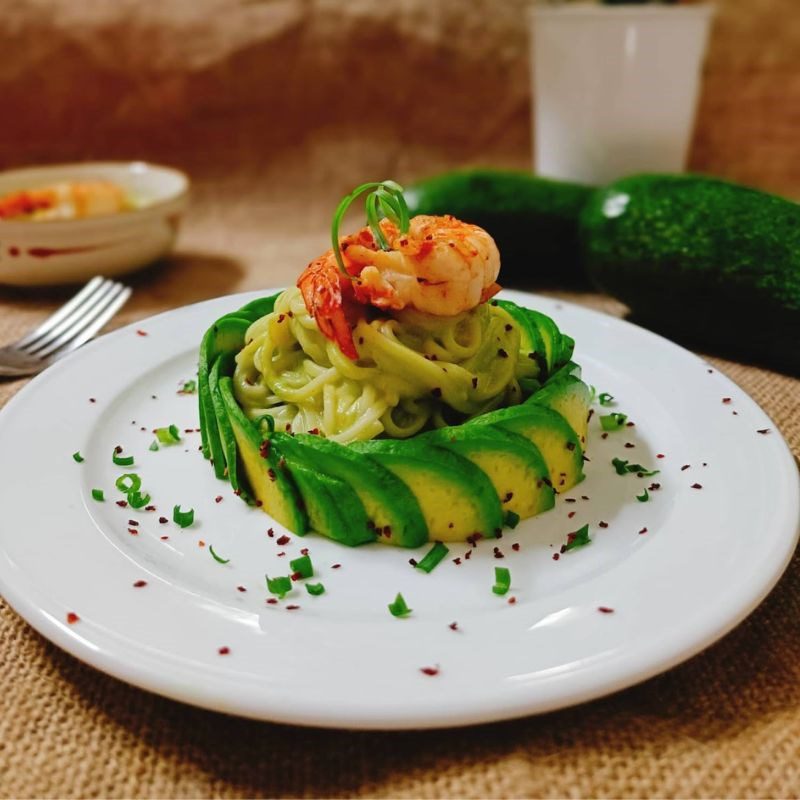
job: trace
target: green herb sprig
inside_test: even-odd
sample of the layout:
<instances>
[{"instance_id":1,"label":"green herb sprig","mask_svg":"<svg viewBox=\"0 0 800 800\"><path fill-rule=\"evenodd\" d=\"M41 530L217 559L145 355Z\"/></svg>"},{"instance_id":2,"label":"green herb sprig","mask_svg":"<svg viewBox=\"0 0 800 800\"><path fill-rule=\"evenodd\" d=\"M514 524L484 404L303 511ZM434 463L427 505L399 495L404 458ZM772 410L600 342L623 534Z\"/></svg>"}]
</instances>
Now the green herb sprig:
<instances>
[{"instance_id":1,"label":"green herb sprig","mask_svg":"<svg viewBox=\"0 0 800 800\"><path fill-rule=\"evenodd\" d=\"M342 255L339 239L339 230L341 222L350 205L363 193L368 192L365 202L367 223L381 250L390 249L379 223L383 215L396 225L401 233L408 233L410 222L409 210L403 195L403 187L391 180L378 182L368 182L357 187L338 204L332 221L331 232L332 247L340 272L349 278Z\"/></svg>"}]
</instances>

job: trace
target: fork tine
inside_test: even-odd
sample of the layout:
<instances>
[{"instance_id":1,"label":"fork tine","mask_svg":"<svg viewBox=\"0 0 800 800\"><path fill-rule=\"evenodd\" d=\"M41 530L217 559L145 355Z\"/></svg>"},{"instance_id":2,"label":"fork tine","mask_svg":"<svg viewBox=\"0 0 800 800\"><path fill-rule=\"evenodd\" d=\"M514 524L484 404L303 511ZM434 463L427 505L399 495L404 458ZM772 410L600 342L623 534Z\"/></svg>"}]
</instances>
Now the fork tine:
<instances>
[{"instance_id":1,"label":"fork tine","mask_svg":"<svg viewBox=\"0 0 800 800\"><path fill-rule=\"evenodd\" d=\"M96 276L89 281L77 294L50 316L41 324L18 341L15 346L25 348L48 332L75 309L103 283L105 279L100 276Z\"/></svg>"},{"instance_id":2,"label":"fork tine","mask_svg":"<svg viewBox=\"0 0 800 800\"><path fill-rule=\"evenodd\" d=\"M102 299L98 301L67 329L61 333L58 337L36 353L37 356L43 358L52 354L69 344L74 339L79 336L93 325L109 307L113 307L114 302L121 294L125 294L126 287L116 283L110 282L110 290Z\"/></svg>"},{"instance_id":3,"label":"fork tine","mask_svg":"<svg viewBox=\"0 0 800 800\"><path fill-rule=\"evenodd\" d=\"M97 333L117 312L127 301L133 291L128 287L119 285L121 290L103 312L70 341L65 344L62 348L52 353L50 358L59 358L76 349L87 341Z\"/></svg>"},{"instance_id":4,"label":"fork tine","mask_svg":"<svg viewBox=\"0 0 800 800\"><path fill-rule=\"evenodd\" d=\"M64 316L57 324L36 340L19 348L31 355L42 355L49 345L66 331L70 329L95 307L98 303L102 303L104 299L111 291L115 283L106 279L101 279L100 283L96 285L95 290L84 298L83 302L76 306L69 314Z\"/></svg>"}]
</instances>

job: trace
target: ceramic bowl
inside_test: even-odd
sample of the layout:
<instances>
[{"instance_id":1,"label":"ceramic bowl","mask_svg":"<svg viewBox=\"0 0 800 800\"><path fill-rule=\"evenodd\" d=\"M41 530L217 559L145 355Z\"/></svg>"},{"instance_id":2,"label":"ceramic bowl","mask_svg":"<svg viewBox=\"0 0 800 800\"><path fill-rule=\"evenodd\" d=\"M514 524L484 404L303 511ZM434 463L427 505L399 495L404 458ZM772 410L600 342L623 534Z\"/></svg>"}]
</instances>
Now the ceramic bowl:
<instances>
[{"instance_id":1,"label":"ceramic bowl","mask_svg":"<svg viewBox=\"0 0 800 800\"><path fill-rule=\"evenodd\" d=\"M187 204L189 183L188 177L176 169L140 162L91 162L16 169L0 173L0 196L18 190L35 188L67 180L74 181L106 179L120 186L138 204L136 209L107 215L68 220L26 221L0 220L0 283L27 286L81 282L95 275L114 276L143 267L166 255L173 247L182 214Z\"/></svg>"}]
</instances>

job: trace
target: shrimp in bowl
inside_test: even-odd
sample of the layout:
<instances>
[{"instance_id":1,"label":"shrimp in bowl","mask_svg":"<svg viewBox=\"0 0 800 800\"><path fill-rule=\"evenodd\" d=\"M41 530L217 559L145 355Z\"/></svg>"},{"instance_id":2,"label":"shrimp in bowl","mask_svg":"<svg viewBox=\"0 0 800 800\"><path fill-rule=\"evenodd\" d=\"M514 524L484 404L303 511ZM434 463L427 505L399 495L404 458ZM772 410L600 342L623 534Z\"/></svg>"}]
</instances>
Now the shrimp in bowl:
<instances>
[{"instance_id":1,"label":"shrimp in bowl","mask_svg":"<svg viewBox=\"0 0 800 800\"><path fill-rule=\"evenodd\" d=\"M334 247L312 262L297 281L308 311L325 337L335 342L348 358L356 360L358 355L351 330L372 308L388 312L410 309L440 317L453 317L484 303L501 289L496 281L500 266L500 254L492 237L479 226L463 222L452 216L420 215L408 220L401 191L393 182L360 186L345 202L365 188L389 185L397 202L384 207L393 218L372 216L369 225L350 235L339 238L334 224Z\"/></svg>"}]
</instances>

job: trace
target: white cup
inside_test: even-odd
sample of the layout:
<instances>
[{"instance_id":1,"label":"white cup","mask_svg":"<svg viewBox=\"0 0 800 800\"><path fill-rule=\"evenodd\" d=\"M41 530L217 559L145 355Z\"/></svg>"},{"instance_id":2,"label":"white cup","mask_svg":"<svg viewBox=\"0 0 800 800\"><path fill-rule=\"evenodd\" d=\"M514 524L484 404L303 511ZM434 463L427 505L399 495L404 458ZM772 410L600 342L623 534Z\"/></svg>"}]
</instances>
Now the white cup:
<instances>
[{"instance_id":1,"label":"white cup","mask_svg":"<svg viewBox=\"0 0 800 800\"><path fill-rule=\"evenodd\" d=\"M692 130L702 65L713 8L708 5L620 5L574 4L535 7L532 11L533 70L536 172L540 175L599 185L627 174L650 171L673 172L684 170Z\"/></svg>"}]
</instances>

